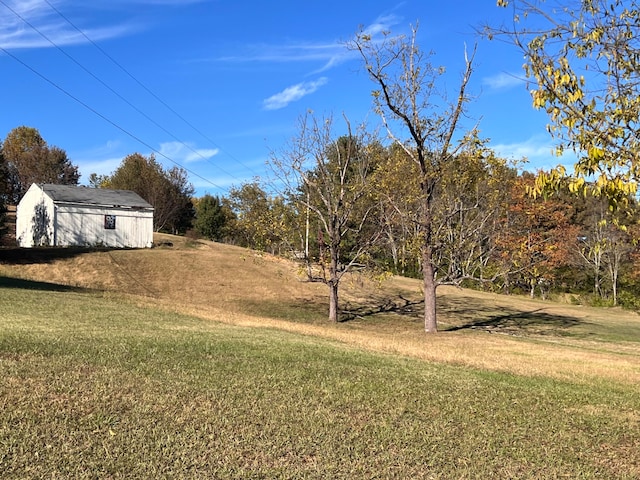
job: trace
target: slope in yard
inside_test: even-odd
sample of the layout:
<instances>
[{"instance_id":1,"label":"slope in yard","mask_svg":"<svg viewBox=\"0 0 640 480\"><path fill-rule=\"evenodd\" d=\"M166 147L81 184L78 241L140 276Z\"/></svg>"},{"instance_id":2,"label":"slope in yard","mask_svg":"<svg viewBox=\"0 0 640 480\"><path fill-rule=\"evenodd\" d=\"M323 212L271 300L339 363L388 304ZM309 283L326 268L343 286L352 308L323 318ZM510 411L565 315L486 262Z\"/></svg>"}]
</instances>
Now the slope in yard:
<instances>
[{"instance_id":1,"label":"slope in yard","mask_svg":"<svg viewBox=\"0 0 640 480\"><path fill-rule=\"evenodd\" d=\"M306 282L298 264L276 257L232 246L165 235L156 235L157 248L147 250L0 249L0 274L3 286L17 285L18 279L37 281L36 288L78 288L102 291L116 299L125 295L140 304L152 305L217 321L249 326L277 328L335 339L369 349L413 356L420 358L530 375L546 375L577 379L608 378L623 381L640 381L640 320L636 314L616 309L597 309L449 288L439 289L438 305L442 332L436 336L426 336L422 330L420 282L404 278L393 278L380 284L359 274L346 277L342 285L342 301L347 321L335 325L326 322L327 294L325 285Z\"/></svg>"},{"instance_id":2,"label":"slope in yard","mask_svg":"<svg viewBox=\"0 0 640 480\"><path fill-rule=\"evenodd\" d=\"M370 479L402 478L413 479L488 478L545 479L549 478L630 479L640 476L640 398L636 384L580 383L549 378L533 378L366 351L344 343L272 328L247 328L134 304L125 298L26 280L0 287L0 475L1 479L84 478L139 479L161 478ZM465 340L465 330L438 337L438 341ZM482 340L501 336L484 334L469 338L485 349Z\"/></svg>"}]
</instances>

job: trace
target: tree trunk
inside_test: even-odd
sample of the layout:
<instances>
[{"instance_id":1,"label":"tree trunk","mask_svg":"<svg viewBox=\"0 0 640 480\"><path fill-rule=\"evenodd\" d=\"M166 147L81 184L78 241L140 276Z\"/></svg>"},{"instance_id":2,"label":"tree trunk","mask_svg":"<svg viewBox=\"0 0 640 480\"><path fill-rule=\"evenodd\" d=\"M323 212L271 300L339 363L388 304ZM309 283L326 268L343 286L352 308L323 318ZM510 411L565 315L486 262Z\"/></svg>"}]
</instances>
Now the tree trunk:
<instances>
[{"instance_id":1,"label":"tree trunk","mask_svg":"<svg viewBox=\"0 0 640 480\"><path fill-rule=\"evenodd\" d=\"M338 311L338 282L331 281L328 283L329 289L329 320L333 322L339 322Z\"/></svg>"},{"instance_id":2,"label":"tree trunk","mask_svg":"<svg viewBox=\"0 0 640 480\"><path fill-rule=\"evenodd\" d=\"M425 196L424 211L424 215L421 226L424 235L421 255L423 276L424 296L424 314L425 332L430 333L437 333L436 287L435 270L433 262L432 229L431 202L432 188L430 184L423 182L421 188ZM423 175L425 175L424 168Z\"/></svg>"},{"instance_id":3,"label":"tree trunk","mask_svg":"<svg viewBox=\"0 0 640 480\"><path fill-rule=\"evenodd\" d=\"M436 281L434 275L434 269L429 255L426 252L423 256L423 271L424 293L424 318L425 332L430 333L437 333L437 321L436 298Z\"/></svg>"},{"instance_id":4,"label":"tree trunk","mask_svg":"<svg viewBox=\"0 0 640 480\"><path fill-rule=\"evenodd\" d=\"M387 238L388 238L393 262L394 274L399 274L399 263L398 248L397 243L393 235L390 231L387 231Z\"/></svg>"},{"instance_id":5,"label":"tree trunk","mask_svg":"<svg viewBox=\"0 0 640 480\"><path fill-rule=\"evenodd\" d=\"M328 283L329 291L329 320L333 322L338 322L339 320L338 314L339 310L338 297L338 291L340 279L338 270L339 262L339 243L332 241L330 248L330 254L329 279Z\"/></svg>"},{"instance_id":6,"label":"tree trunk","mask_svg":"<svg viewBox=\"0 0 640 480\"><path fill-rule=\"evenodd\" d=\"M504 276L503 293L506 295L510 295L510 277L508 273L508 271Z\"/></svg>"}]
</instances>

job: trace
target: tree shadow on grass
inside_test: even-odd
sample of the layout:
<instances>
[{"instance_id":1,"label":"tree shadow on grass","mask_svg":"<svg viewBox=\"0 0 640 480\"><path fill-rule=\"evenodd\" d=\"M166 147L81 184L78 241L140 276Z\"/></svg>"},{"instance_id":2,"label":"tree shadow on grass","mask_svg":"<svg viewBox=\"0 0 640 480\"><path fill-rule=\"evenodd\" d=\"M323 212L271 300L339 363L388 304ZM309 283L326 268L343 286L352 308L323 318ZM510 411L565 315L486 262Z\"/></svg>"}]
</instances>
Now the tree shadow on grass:
<instances>
[{"instance_id":1,"label":"tree shadow on grass","mask_svg":"<svg viewBox=\"0 0 640 480\"><path fill-rule=\"evenodd\" d=\"M278 300L258 300L243 299L236 302L236 308L247 314L258 316L304 323L314 323L326 320L327 312L327 305L322 298L298 298L291 302Z\"/></svg>"},{"instance_id":2,"label":"tree shadow on grass","mask_svg":"<svg viewBox=\"0 0 640 480\"><path fill-rule=\"evenodd\" d=\"M514 311L485 320L473 322L447 328L446 331L456 331L468 329L479 329L491 332L497 332L512 333L516 331L520 331L529 333L548 334L558 334L574 326L581 324L582 322L575 318L545 313L543 308L533 310L524 312Z\"/></svg>"},{"instance_id":3,"label":"tree shadow on grass","mask_svg":"<svg viewBox=\"0 0 640 480\"><path fill-rule=\"evenodd\" d=\"M83 288L47 282L28 280L2 276L0 276L0 288L9 288L16 289L33 290L59 292L85 292L90 290Z\"/></svg>"},{"instance_id":4,"label":"tree shadow on grass","mask_svg":"<svg viewBox=\"0 0 640 480\"><path fill-rule=\"evenodd\" d=\"M341 316L340 321L344 322L371 317L375 315L388 313L389 314L396 314L405 317L419 319L424 308L424 299L414 300L408 299L401 295L394 297L385 297L371 298L369 302L365 305L359 305L345 304L341 310Z\"/></svg>"},{"instance_id":5,"label":"tree shadow on grass","mask_svg":"<svg viewBox=\"0 0 640 480\"><path fill-rule=\"evenodd\" d=\"M547 312L545 306L525 311L501 305L491 304L473 299L458 298L454 299L444 297L441 311L443 315L450 319L455 319L455 324L442 329L449 332L473 329L495 333L503 333L515 335L525 335L529 334L542 335L570 335L569 330L573 327L585 324L584 320L575 317Z\"/></svg>"},{"instance_id":6,"label":"tree shadow on grass","mask_svg":"<svg viewBox=\"0 0 640 480\"><path fill-rule=\"evenodd\" d=\"M523 310L507 306L507 301L499 303L477 298L466 297L462 295L444 295L438 297L438 314L440 330L451 332L469 330L474 330L515 335L547 335L564 336L569 335L572 327L585 324L584 320L571 316L552 313L543 306L529 310ZM375 319L378 314L396 314L398 319L418 323L423 321L424 299L410 299L399 295L392 297L384 297L370 298L366 304L356 305L346 304L341 313L341 321L346 322L358 319Z\"/></svg>"},{"instance_id":7,"label":"tree shadow on grass","mask_svg":"<svg viewBox=\"0 0 640 480\"><path fill-rule=\"evenodd\" d=\"M13 247L9 248L0 248L0 264L14 265L41 264L51 263L57 260L72 258L89 253L101 252L113 250L108 248L90 247L67 247L63 248L59 247L48 247L26 248Z\"/></svg>"}]
</instances>

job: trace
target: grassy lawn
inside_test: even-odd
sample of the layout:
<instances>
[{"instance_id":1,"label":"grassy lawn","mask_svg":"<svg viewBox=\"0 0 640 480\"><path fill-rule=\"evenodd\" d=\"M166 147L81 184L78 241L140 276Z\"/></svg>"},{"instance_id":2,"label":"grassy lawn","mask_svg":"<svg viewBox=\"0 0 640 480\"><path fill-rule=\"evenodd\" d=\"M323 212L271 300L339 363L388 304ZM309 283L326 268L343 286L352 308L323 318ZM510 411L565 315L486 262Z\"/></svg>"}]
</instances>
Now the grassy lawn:
<instances>
[{"instance_id":1,"label":"grassy lawn","mask_svg":"<svg viewBox=\"0 0 640 480\"><path fill-rule=\"evenodd\" d=\"M437 361L411 354L383 353L340 337L322 339L311 332L286 331L265 321L265 326L219 323L125 300L119 295L64 288L43 282L3 282L0 289L0 478L429 478L640 478L640 389L637 382L603 376L573 381L535 371L524 374ZM512 352L511 342L526 343L531 350L547 348L540 336L527 340L454 329L435 339L443 344L490 338ZM335 327L345 335L359 335L363 324L356 321ZM583 341L589 330L588 323L582 323L576 341ZM634 330L629 322L618 327L628 334ZM639 359L633 350L628 361L634 363ZM526 357L525 349L514 353Z\"/></svg>"}]
</instances>

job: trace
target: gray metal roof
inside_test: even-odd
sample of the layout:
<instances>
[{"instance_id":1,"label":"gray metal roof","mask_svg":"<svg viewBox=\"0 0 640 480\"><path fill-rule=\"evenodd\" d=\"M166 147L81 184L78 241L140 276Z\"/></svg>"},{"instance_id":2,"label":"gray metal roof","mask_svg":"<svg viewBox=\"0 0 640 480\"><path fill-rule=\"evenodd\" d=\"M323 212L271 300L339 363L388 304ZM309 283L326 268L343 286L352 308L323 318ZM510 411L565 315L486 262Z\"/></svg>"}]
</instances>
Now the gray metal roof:
<instances>
[{"instance_id":1,"label":"gray metal roof","mask_svg":"<svg viewBox=\"0 0 640 480\"><path fill-rule=\"evenodd\" d=\"M68 203L101 206L112 206L130 208L136 208L151 209L153 207L135 192L126 190L117 190L79 186L48 184L39 184L39 187L56 203Z\"/></svg>"}]
</instances>

